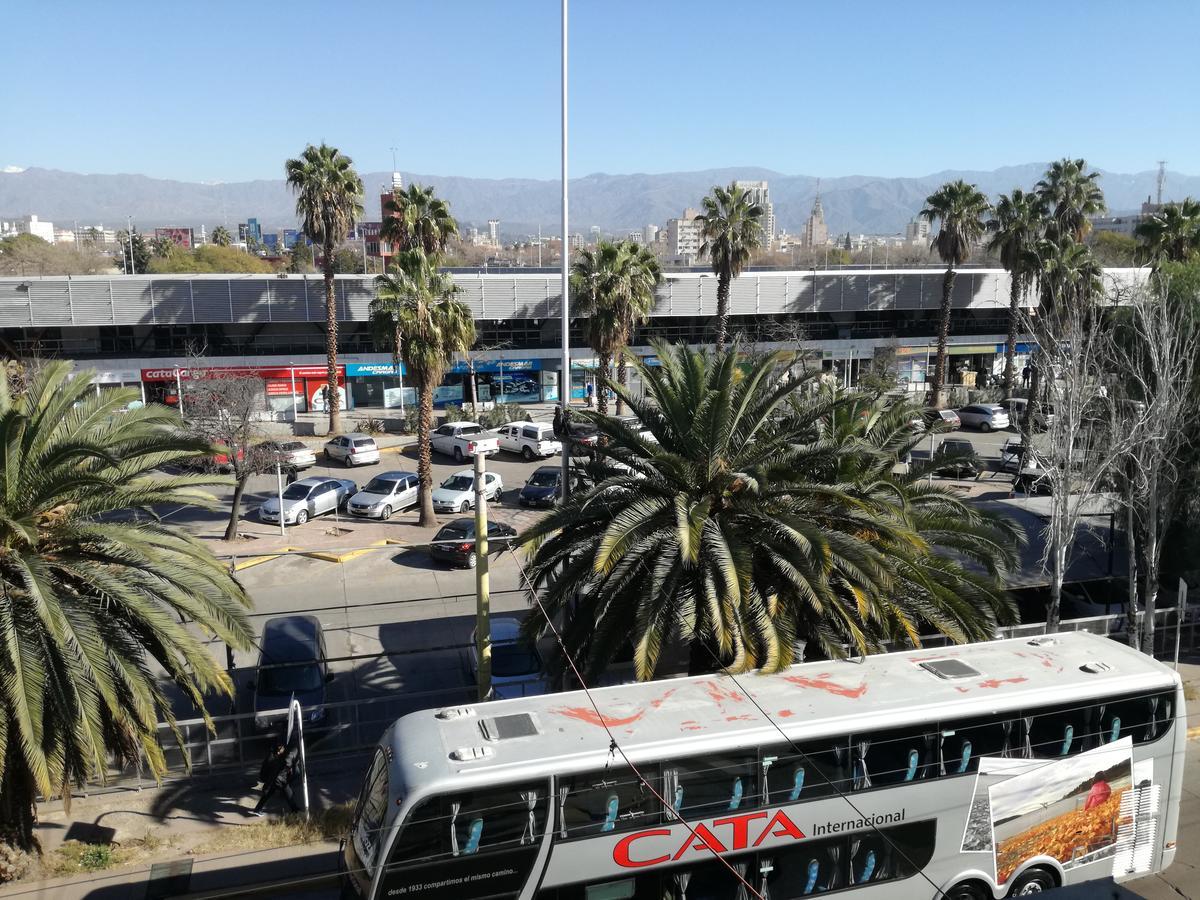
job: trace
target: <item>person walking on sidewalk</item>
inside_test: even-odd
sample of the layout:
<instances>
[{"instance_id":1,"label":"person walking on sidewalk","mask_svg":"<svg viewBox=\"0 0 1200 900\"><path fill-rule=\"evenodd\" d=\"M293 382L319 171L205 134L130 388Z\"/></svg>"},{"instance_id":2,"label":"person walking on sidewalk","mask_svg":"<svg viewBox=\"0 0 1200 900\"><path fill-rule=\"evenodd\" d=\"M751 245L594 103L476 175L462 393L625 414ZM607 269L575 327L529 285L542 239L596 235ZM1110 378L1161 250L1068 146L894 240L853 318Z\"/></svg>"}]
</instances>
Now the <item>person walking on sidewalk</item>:
<instances>
[{"instance_id":1,"label":"person walking on sidewalk","mask_svg":"<svg viewBox=\"0 0 1200 900\"><path fill-rule=\"evenodd\" d=\"M293 812L299 812L290 783L295 777L297 770L300 750L296 744L289 748L282 740L276 740L270 748L260 770L260 780L263 786L261 796L250 814L254 816L263 816L263 808L268 800L278 791L282 791L287 802Z\"/></svg>"},{"instance_id":2,"label":"person walking on sidewalk","mask_svg":"<svg viewBox=\"0 0 1200 900\"><path fill-rule=\"evenodd\" d=\"M556 406L553 417L552 424L552 431L555 437L561 440L563 436L563 418L561 406Z\"/></svg>"}]
</instances>

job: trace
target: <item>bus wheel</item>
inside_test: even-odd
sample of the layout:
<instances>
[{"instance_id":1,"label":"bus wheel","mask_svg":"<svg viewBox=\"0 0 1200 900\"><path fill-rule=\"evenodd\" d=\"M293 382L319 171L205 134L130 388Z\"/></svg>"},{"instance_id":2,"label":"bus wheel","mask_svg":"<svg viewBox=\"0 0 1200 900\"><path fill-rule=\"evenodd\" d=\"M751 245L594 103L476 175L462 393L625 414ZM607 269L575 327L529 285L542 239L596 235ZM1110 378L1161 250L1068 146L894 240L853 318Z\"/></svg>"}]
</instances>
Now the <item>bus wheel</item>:
<instances>
[{"instance_id":1,"label":"bus wheel","mask_svg":"<svg viewBox=\"0 0 1200 900\"><path fill-rule=\"evenodd\" d=\"M1015 879L1014 883L1007 896L1012 897L1034 895L1052 890L1057 887L1056 880L1052 872L1044 868L1035 867L1025 871Z\"/></svg>"},{"instance_id":2,"label":"bus wheel","mask_svg":"<svg viewBox=\"0 0 1200 900\"><path fill-rule=\"evenodd\" d=\"M992 893L978 881L968 881L957 884L944 893L945 900L992 900Z\"/></svg>"}]
</instances>

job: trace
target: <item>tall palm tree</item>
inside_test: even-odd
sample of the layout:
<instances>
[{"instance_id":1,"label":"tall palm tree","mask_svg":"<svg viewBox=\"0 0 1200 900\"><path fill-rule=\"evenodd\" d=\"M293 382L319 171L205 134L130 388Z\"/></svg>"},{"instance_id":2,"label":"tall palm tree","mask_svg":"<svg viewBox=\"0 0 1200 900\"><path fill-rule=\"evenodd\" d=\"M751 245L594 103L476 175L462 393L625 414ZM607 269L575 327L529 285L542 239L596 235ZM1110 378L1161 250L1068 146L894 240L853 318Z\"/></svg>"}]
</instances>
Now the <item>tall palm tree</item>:
<instances>
[{"instance_id":1,"label":"tall palm tree","mask_svg":"<svg viewBox=\"0 0 1200 900\"><path fill-rule=\"evenodd\" d=\"M933 403L941 405L941 393L945 384L946 352L951 310L952 291L956 273L955 268L965 263L973 247L983 235L985 228L983 220L990 208L987 198L974 185L958 180L943 185L927 198L920 216L931 223L939 221L941 226L930 244L947 267L943 280L935 372L931 390Z\"/></svg>"},{"instance_id":2,"label":"tall palm tree","mask_svg":"<svg viewBox=\"0 0 1200 900\"><path fill-rule=\"evenodd\" d=\"M598 358L598 381L604 385L610 381L613 356L620 352L626 340L628 312L633 284L629 274L632 267L629 244L600 241L595 249L585 248L580 250L571 266L570 285L573 296L571 309L585 319L589 343ZM597 404L601 415L608 415L608 391L599 385Z\"/></svg>"},{"instance_id":3,"label":"tall palm tree","mask_svg":"<svg viewBox=\"0 0 1200 900\"><path fill-rule=\"evenodd\" d=\"M1200 203L1190 197L1180 202L1167 204L1135 227L1134 233L1141 245L1138 249L1138 257L1144 263L1151 262L1157 264L1165 260L1173 262L1185 262L1196 256L1200 256Z\"/></svg>"},{"instance_id":4,"label":"tall palm tree","mask_svg":"<svg viewBox=\"0 0 1200 900\"><path fill-rule=\"evenodd\" d=\"M232 245L232 236L228 229L223 225L219 225L214 228L211 235L211 241L214 245L226 247Z\"/></svg>"},{"instance_id":5,"label":"tall palm tree","mask_svg":"<svg viewBox=\"0 0 1200 900\"><path fill-rule=\"evenodd\" d=\"M338 329L334 274L335 247L345 240L354 222L362 216L363 184L353 167L351 159L323 142L320 146L309 145L298 159L288 160L285 165L287 185L297 193L296 212L302 223L303 232L323 251L322 265L326 299L327 359L329 430L331 435L340 432L340 400L337 376L337 335Z\"/></svg>"},{"instance_id":6,"label":"tall palm tree","mask_svg":"<svg viewBox=\"0 0 1200 900\"><path fill-rule=\"evenodd\" d=\"M716 347L719 353L724 350L727 342L729 296L732 280L739 276L749 262L753 252L761 246L765 232L763 220L765 212L762 206L752 201L749 191L739 188L735 182L726 187L714 186L710 194L702 200L703 214L696 218L701 224L702 247L700 253L709 257L713 271L718 279L718 297Z\"/></svg>"},{"instance_id":7,"label":"tall palm tree","mask_svg":"<svg viewBox=\"0 0 1200 900\"><path fill-rule=\"evenodd\" d=\"M447 202L437 197L432 187L426 187L413 183L405 190L397 192L392 199L384 203L385 216L381 231L382 239L391 243L396 251L420 248L429 256L442 253L445 249L448 239L459 234L457 222L451 214Z\"/></svg>"},{"instance_id":8,"label":"tall palm tree","mask_svg":"<svg viewBox=\"0 0 1200 900\"><path fill-rule=\"evenodd\" d=\"M137 391L117 390L97 393L88 374L70 379L71 367L59 361L36 373L18 395L0 369L0 453L3 457L0 522L0 636L0 827L6 839L26 847L32 846L36 796L68 795L73 785L104 776L112 760L125 766L143 758L157 778L167 770L156 722L168 721L181 743L170 701L162 688L163 674L205 715L203 695L213 689L232 696L232 684L201 638L182 622L189 620L234 648L249 648L253 636L245 615L250 599L200 540L149 515L137 523L112 514L180 504L216 506L216 500L199 489L211 476L162 474L161 468L212 450L186 433L176 412L157 404L127 410Z\"/></svg>"},{"instance_id":9,"label":"tall palm tree","mask_svg":"<svg viewBox=\"0 0 1200 900\"><path fill-rule=\"evenodd\" d=\"M1027 193L1015 187L1010 194L1000 196L995 206L993 216L985 225L992 235L987 245L988 251L998 254L1002 265L1010 274L1010 297L1008 331L1005 352L1005 364L1003 380L1005 395L1010 396L1013 390L1015 377L1014 365L1021 299L1029 289L1033 273L1030 268L1030 254L1045 230L1045 209L1042 198L1037 193Z\"/></svg>"},{"instance_id":10,"label":"tall palm tree","mask_svg":"<svg viewBox=\"0 0 1200 900\"><path fill-rule=\"evenodd\" d=\"M650 248L631 242L626 244L628 256L628 268L629 290L623 298L621 314L623 319L622 347L627 347L637 326L646 322L654 309L655 299L655 290L662 280L661 266ZM617 352L617 381L623 388L627 388L627 353ZM623 411L623 401L621 395L617 393L616 414L621 415Z\"/></svg>"},{"instance_id":11,"label":"tall palm tree","mask_svg":"<svg viewBox=\"0 0 1200 900\"><path fill-rule=\"evenodd\" d=\"M551 617L566 613L565 644L592 676L602 671L627 641L632 641L637 677L648 680L658 670L663 646L674 641L710 650L734 670L781 668L791 663L796 640L809 639L831 655L843 655L843 644L866 651L895 638L912 640L927 624L958 640L988 637L997 622L1011 620L1012 609L993 573L1013 559L1015 534L1011 526L923 483L895 478L895 450L887 440L876 446L856 433L841 441L830 437L830 416L858 416L851 400L827 391L795 400L788 353L766 355L741 372L736 348L721 354L658 345L659 367L634 362L648 394L638 398L612 383L652 435L652 441L619 420L584 412L607 439L597 447L596 484L577 493L521 535L531 554L531 576ZM984 564L984 575L970 575L957 560L960 552ZM907 428L912 414L905 408L890 419L891 429ZM540 617L528 618L531 637L545 627Z\"/></svg>"},{"instance_id":12,"label":"tall palm tree","mask_svg":"<svg viewBox=\"0 0 1200 900\"><path fill-rule=\"evenodd\" d=\"M1051 316L1058 307L1066 305L1085 305L1094 302L1103 292L1103 269L1087 245L1074 239L1072 235L1067 234L1057 238L1048 237L1038 240L1028 258L1039 288L1039 315Z\"/></svg>"},{"instance_id":13,"label":"tall palm tree","mask_svg":"<svg viewBox=\"0 0 1200 900\"><path fill-rule=\"evenodd\" d=\"M378 310L388 309L397 324L396 341L403 334L402 357L417 386L419 394L418 432L419 526L436 525L432 501L432 473L430 433L432 427L434 390L441 380L453 354L469 350L475 340L475 326L468 307L453 297L457 289L451 277L438 271L436 261L427 256L421 248L402 251L395 256L392 274L377 276L376 283Z\"/></svg>"},{"instance_id":14,"label":"tall palm tree","mask_svg":"<svg viewBox=\"0 0 1200 900\"><path fill-rule=\"evenodd\" d=\"M1064 158L1051 164L1035 188L1050 215L1052 236L1070 236L1077 242L1083 241L1091 228L1088 216L1104 213L1106 207L1103 192L1097 183L1100 176L1098 172L1087 172L1086 160Z\"/></svg>"}]
</instances>

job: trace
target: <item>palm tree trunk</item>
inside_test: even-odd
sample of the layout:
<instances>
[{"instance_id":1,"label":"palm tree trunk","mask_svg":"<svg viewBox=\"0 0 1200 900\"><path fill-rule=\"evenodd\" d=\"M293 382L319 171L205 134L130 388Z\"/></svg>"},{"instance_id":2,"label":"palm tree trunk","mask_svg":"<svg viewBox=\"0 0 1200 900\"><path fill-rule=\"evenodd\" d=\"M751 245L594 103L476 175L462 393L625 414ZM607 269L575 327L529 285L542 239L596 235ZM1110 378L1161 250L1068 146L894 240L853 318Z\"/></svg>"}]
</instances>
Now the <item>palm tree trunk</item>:
<instances>
[{"instance_id":1,"label":"palm tree trunk","mask_svg":"<svg viewBox=\"0 0 1200 900\"><path fill-rule=\"evenodd\" d=\"M607 385L611 377L611 354L599 354L598 376L596 388L597 408L600 414L606 416L608 412Z\"/></svg>"},{"instance_id":2,"label":"palm tree trunk","mask_svg":"<svg viewBox=\"0 0 1200 900\"><path fill-rule=\"evenodd\" d=\"M430 378L422 378L420 384L418 427L418 461L419 495L418 501L419 515L418 526L427 527L435 525L436 521L432 500L432 473L430 437L433 418L433 386Z\"/></svg>"},{"instance_id":3,"label":"palm tree trunk","mask_svg":"<svg viewBox=\"0 0 1200 900\"><path fill-rule=\"evenodd\" d=\"M939 319L939 327L934 378L931 390L932 394L931 403L940 408L941 404L941 394L945 387L946 377L947 347L948 333L950 320L952 291L956 273L953 266L948 266L943 279L943 285Z\"/></svg>"},{"instance_id":4,"label":"palm tree trunk","mask_svg":"<svg viewBox=\"0 0 1200 900\"><path fill-rule=\"evenodd\" d=\"M628 375L627 370L627 359L626 355L623 351L619 356L617 362L617 380L622 389L626 388ZM616 398L615 409L615 415L622 416L624 409L623 402L619 393Z\"/></svg>"},{"instance_id":5,"label":"palm tree trunk","mask_svg":"<svg viewBox=\"0 0 1200 900\"><path fill-rule=\"evenodd\" d=\"M718 300L716 347L718 353L723 353L726 347L727 340L728 309L731 278L728 273L721 273L718 279L717 302Z\"/></svg>"},{"instance_id":6,"label":"palm tree trunk","mask_svg":"<svg viewBox=\"0 0 1200 900\"><path fill-rule=\"evenodd\" d=\"M1010 300L1008 330L1005 352L1005 365L1003 379L1003 387L1005 399L1011 397L1014 388L1015 372L1015 359L1017 332L1017 326L1019 315L1019 304L1023 279L1015 270L1011 275Z\"/></svg>"},{"instance_id":7,"label":"palm tree trunk","mask_svg":"<svg viewBox=\"0 0 1200 900\"><path fill-rule=\"evenodd\" d=\"M246 471L237 477L235 484L235 489L231 504L230 517L224 537L225 541L232 541L236 539L244 490L250 473ZM237 451L231 448L231 455Z\"/></svg>"},{"instance_id":8,"label":"palm tree trunk","mask_svg":"<svg viewBox=\"0 0 1200 900\"><path fill-rule=\"evenodd\" d=\"M341 432L337 373L338 357L338 329L334 274L333 269L333 241L326 239L323 248L323 268L326 300L327 326L327 375L329 430L331 436Z\"/></svg>"},{"instance_id":9,"label":"palm tree trunk","mask_svg":"<svg viewBox=\"0 0 1200 900\"><path fill-rule=\"evenodd\" d=\"M0 840L27 851L36 849L38 843L34 835L34 830L37 820L36 804L37 790L20 747L15 724L11 729L5 752L6 757L3 777L0 781Z\"/></svg>"}]
</instances>

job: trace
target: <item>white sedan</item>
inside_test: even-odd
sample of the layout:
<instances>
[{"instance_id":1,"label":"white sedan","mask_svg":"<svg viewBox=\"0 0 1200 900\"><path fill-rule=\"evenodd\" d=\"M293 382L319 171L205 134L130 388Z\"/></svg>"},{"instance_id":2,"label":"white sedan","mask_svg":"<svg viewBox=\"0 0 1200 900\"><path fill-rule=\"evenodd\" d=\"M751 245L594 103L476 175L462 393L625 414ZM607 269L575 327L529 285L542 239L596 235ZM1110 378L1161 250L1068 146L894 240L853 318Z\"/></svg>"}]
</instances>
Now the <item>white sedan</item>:
<instances>
[{"instance_id":1,"label":"white sedan","mask_svg":"<svg viewBox=\"0 0 1200 900\"><path fill-rule=\"evenodd\" d=\"M437 512L465 512L474 507L475 499L473 469L464 469L447 478L432 494L433 505ZM504 487L501 477L493 472L485 472L484 477L484 501L500 500Z\"/></svg>"}]
</instances>

